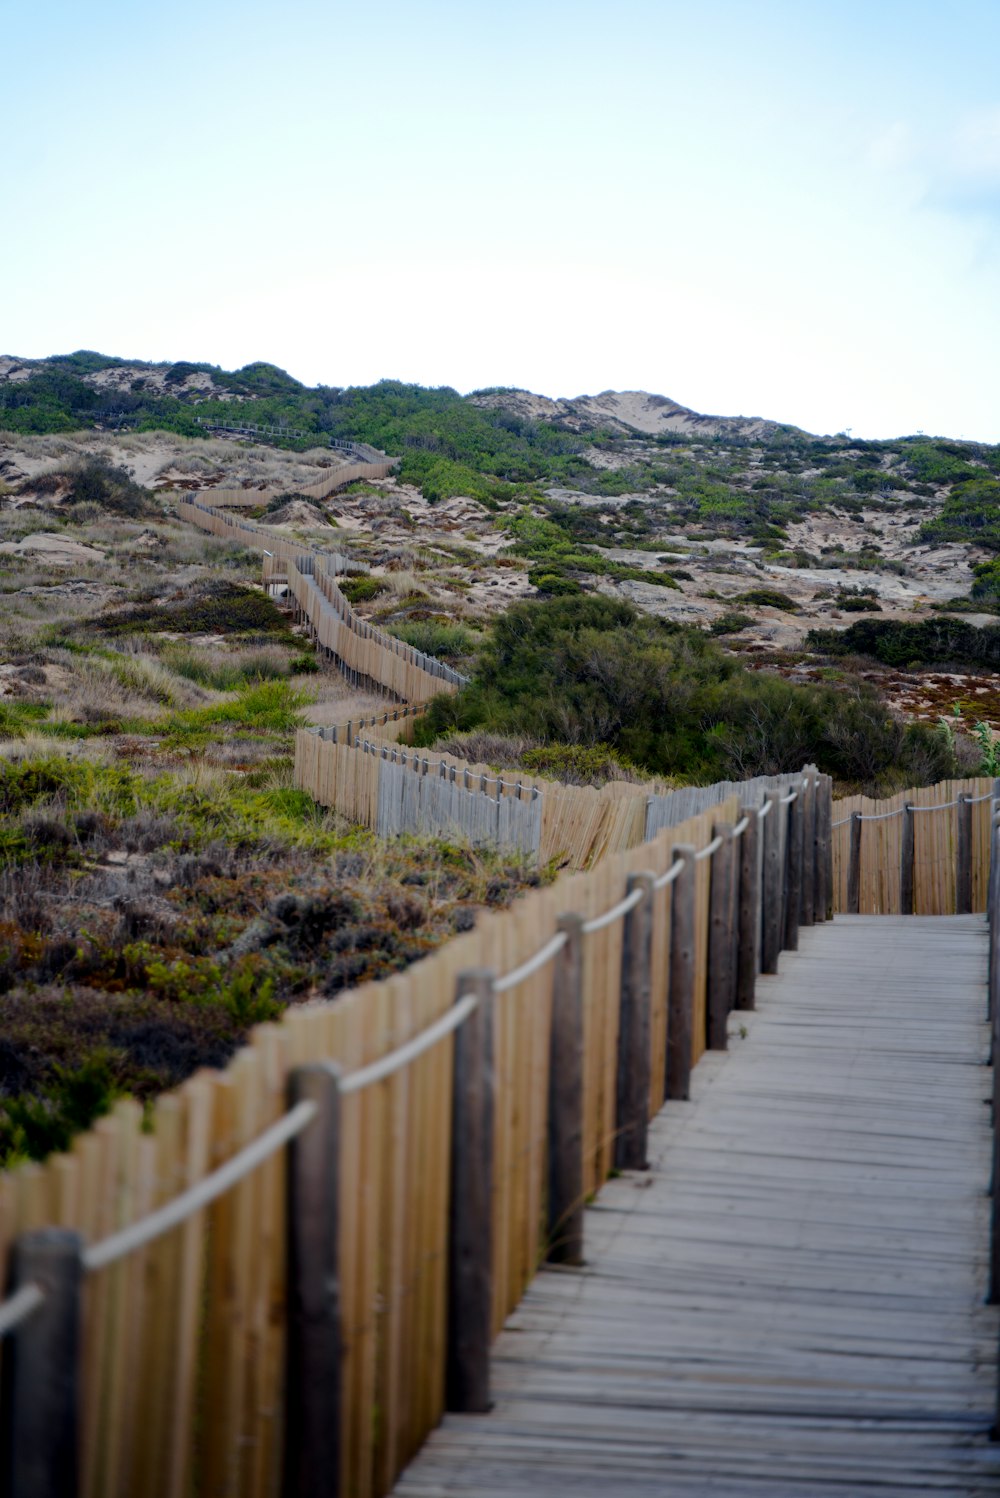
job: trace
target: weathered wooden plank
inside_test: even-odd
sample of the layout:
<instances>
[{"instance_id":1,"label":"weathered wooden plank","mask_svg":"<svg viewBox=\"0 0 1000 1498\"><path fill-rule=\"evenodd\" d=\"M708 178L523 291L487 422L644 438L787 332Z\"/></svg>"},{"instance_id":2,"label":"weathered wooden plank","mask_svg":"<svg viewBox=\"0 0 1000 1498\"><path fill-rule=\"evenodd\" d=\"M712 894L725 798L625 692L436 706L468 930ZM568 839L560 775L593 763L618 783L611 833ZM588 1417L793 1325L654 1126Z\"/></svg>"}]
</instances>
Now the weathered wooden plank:
<instances>
[{"instance_id":1,"label":"weathered wooden plank","mask_svg":"<svg viewBox=\"0 0 1000 1498\"><path fill-rule=\"evenodd\" d=\"M587 1213L587 1268L541 1272L494 1349L492 1414L447 1420L397 1486L399 1497L537 1498L663 1498L663 1494L851 1498L868 1493L976 1495L1000 1491L1000 1461L988 1438L993 1415L998 1311L985 1305L990 1136L985 1012L986 932L981 917L846 918L801 929L799 954L782 957L782 976L757 980L757 1007L726 1053L709 1052L692 1074L690 1102L670 1102L649 1128L650 1175L611 1181Z\"/></svg>"}]
</instances>

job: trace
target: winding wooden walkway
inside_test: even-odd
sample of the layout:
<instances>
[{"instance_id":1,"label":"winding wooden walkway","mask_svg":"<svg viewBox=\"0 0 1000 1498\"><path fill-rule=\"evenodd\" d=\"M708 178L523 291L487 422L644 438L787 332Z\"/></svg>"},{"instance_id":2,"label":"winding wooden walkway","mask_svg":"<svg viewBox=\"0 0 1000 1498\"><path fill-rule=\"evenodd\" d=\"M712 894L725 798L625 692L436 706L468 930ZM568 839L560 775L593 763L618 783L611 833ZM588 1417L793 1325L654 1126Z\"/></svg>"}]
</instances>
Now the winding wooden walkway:
<instances>
[{"instance_id":1,"label":"winding wooden walkway","mask_svg":"<svg viewBox=\"0 0 1000 1498\"><path fill-rule=\"evenodd\" d=\"M488 1416L449 1416L395 1488L400 1498L687 1498L692 1495L768 1498L1000 1494L1000 1447L988 1444L996 1389L997 1313L985 1305L989 1157L985 923L980 915L948 918L846 917L802 932L800 952L781 956L781 976L759 981L757 1013L732 1016L730 1052L707 1056L696 1069L693 1102L669 1104L651 1129L651 1171L611 1181L587 1216L587 1265L581 1270L542 1270L495 1347L494 1409Z\"/></svg>"}]
</instances>

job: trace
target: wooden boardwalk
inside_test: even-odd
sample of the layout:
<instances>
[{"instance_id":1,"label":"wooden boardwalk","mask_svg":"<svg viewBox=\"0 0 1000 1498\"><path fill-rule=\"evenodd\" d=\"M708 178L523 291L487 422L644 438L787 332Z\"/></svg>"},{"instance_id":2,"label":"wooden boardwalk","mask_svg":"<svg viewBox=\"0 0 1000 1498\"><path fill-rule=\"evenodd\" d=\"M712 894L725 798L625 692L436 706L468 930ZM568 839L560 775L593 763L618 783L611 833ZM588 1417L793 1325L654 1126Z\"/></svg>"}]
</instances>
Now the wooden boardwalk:
<instances>
[{"instance_id":1,"label":"wooden boardwalk","mask_svg":"<svg viewBox=\"0 0 1000 1498\"><path fill-rule=\"evenodd\" d=\"M799 952L782 955L780 976L759 981L757 1013L731 1016L729 1054L709 1054L696 1069L691 1103L670 1103L651 1128L650 1171L609 1182L586 1218L588 1264L582 1269L540 1271L494 1350L494 1411L484 1416L448 1416L395 1488L401 1498L678 1498L703 1494L784 1498L1000 1494L1000 1448L988 1443L996 1390L998 1314L985 1306L989 1158L985 924L981 916L844 918L802 932Z\"/></svg>"}]
</instances>

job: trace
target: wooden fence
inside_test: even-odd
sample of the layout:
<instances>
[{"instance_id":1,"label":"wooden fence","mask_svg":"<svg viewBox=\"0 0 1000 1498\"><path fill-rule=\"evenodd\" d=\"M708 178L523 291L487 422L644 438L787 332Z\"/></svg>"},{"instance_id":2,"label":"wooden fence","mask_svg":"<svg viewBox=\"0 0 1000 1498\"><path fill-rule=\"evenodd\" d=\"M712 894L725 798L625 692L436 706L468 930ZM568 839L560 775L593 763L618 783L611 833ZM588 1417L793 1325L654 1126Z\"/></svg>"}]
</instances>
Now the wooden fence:
<instances>
[{"instance_id":1,"label":"wooden fence","mask_svg":"<svg viewBox=\"0 0 1000 1498\"><path fill-rule=\"evenodd\" d=\"M389 477L398 460L386 458L382 461L360 461L344 463L332 468L326 477L312 485L296 485L295 495L318 501L325 499L337 489L360 479L383 479ZM204 501L214 506L234 506L253 507L267 504L288 492L288 484L282 487L267 489L254 489L222 486L199 491Z\"/></svg>"},{"instance_id":2,"label":"wooden fence","mask_svg":"<svg viewBox=\"0 0 1000 1498\"><path fill-rule=\"evenodd\" d=\"M379 630L356 614L335 580L348 570L369 570L338 552L307 547L250 522L242 521L195 502L181 502L177 507L179 516L221 538L239 542L262 551L270 565L266 574L269 581L274 577L274 560L284 563L297 620L306 624L315 642L329 660L334 661L354 685L390 695L403 702L420 704L443 692L455 691L467 679L440 661Z\"/></svg>"},{"instance_id":3,"label":"wooden fence","mask_svg":"<svg viewBox=\"0 0 1000 1498\"><path fill-rule=\"evenodd\" d=\"M740 788L726 782L721 796L713 786L650 795L650 783L612 782L600 789L575 786L518 772L499 774L484 764L470 764L444 752L427 753L386 742L391 735L376 720L366 732L357 723L296 733L294 783L317 800L386 837L407 833L456 837L473 843L534 854L543 864L553 860L570 869L590 868L609 854L637 847L666 827L675 826L737 794ZM745 783L744 799L758 805L768 789L787 790L792 777L762 777ZM820 776L810 793L819 808L829 805L830 781Z\"/></svg>"},{"instance_id":4,"label":"wooden fence","mask_svg":"<svg viewBox=\"0 0 1000 1498\"><path fill-rule=\"evenodd\" d=\"M834 909L848 913L934 915L985 911L990 860L991 803L1000 793L1000 783L987 777L942 782L933 786L903 792L881 801L857 795L835 802L833 827Z\"/></svg>"},{"instance_id":5,"label":"wooden fence","mask_svg":"<svg viewBox=\"0 0 1000 1498\"><path fill-rule=\"evenodd\" d=\"M0 1177L0 1257L6 1266L8 1297L0 1306L3 1359L2 1439L6 1491L22 1498L179 1498L189 1494L298 1498L319 1492L365 1498L385 1493L447 1407L472 1411L488 1404L489 1344L542 1260L580 1261L585 1202L613 1169L643 1165L647 1119L668 1099L686 1098L691 1069L707 1046L725 1047L728 1011L752 1006L757 969L774 972L780 949L797 944L799 923L826 918L832 889L816 775L804 774L786 795L770 789L760 806L741 807L735 795L640 845L531 893L402 973L257 1028L225 1072L203 1071L156 1103L148 1119L128 1100L75 1142L69 1154Z\"/></svg>"}]
</instances>

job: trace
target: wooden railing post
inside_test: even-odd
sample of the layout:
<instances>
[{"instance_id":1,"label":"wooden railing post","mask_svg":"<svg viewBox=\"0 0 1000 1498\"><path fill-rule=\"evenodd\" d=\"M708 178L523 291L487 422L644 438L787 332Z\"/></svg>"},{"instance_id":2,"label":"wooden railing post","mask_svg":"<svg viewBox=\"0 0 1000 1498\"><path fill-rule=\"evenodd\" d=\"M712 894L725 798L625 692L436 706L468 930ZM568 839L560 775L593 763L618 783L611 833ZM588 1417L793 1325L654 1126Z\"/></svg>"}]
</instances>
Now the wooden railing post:
<instances>
[{"instance_id":1,"label":"wooden railing post","mask_svg":"<svg viewBox=\"0 0 1000 1498\"><path fill-rule=\"evenodd\" d=\"M343 1392L341 1302L339 1259L340 1125L340 1072L333 1064L317 1063L297 1067L289 1076L288 1099L290 1108L308 1099L318 1105L314 1118L289 1145L286 1182L287 1202L287 1332L283 1495L287 1498L306 1498L320 1491L335 1498L340 1491Z\"/></svg>"},{"instance_id":2,"label":"wooden railing post","mask_svg":"<svg viewBox=\"0 0 1000 1498\"><path fill-rule=\"evenodd\" d=\"M914 912L915 835L913 805L908 802L904 804L901 834L900 875L900 913L911 916Z\"/></svg>"},{"instance_id":3,"label":"wooden railing post","mask_svg":"<svg viewBox=\"0 0 1000 1498\"><path fill-rule=\"evenodd\" d=\"M709 1049L726 1049L728 1018L734 1000L734 959L735 901L733 823L726 822L713 824L713 837L721 838L721 845L712 857L711 866L708 965L708 990L706 1043Z\"/></svg>"},{"instance_id":4,"label":"wooden railing post","mask_svg":"<svg viewBox=\"0 0 1000 1498\"><path fill-rule=\"evenodd\" d=\"M673 1100L689 1099L692 1054L695 966L696 867L694 846L676 843L672 850L674 859L684 865L672 886L669 993L666 1068L666 1098Z\"/></svg>"},{"instance_id":5,"label":"wooden railing post","mask_svg":"<svg viewBox=\"0 0 1000 1498\"><path fill-rule=\"evenodd\" d=\"M989 1302L994 1304L1000 1301L1000 1050L997 1043L1000 1030L1000 877L995 882L988 913L989 925L989 1005L991 1021L992 1099L992 1147ZM991 855L994 862L1000 862L1000 822L993 821L991 828Z\"/></svg>"},{"instance_id":6,"label":"wooden railing post","mask_svg":"<svg viewBox=\"0 0 1000 1498\"><path fill-rule=\"evenodd\" d=\"M967 793L959 793L957 801L956 890L956 914L972 913L972 797Z\"/></svg>"},{"instance_id":7,"label":"wooden railing post","mask_svg":"<svg viewBox=\"0 0 1000 1498\"><path fill-rule=\"evenodd\" d=\"M823 810L822 838L820 855L824 902L825 920L832 920L834 915L834 879L833 856L833 781L831 776L824 774L822 804Z\"/></svg>"},{"instance_id":8,"label":"wooden railing post","mask_svg":"<svg viewBox=\"0 0 1000 1498\"><path fill-rule=\"evenodd\" d=\"M858 914L860 905L860 886L862 823L862 813L856 810L851 816L849 831L849 846L847 876L847 914Z\"/></svg>"},{"instance_id":9,"label":"wooden railing post","mask_svg":"<svg viewBox=\"0 0 1000 1498\"><path fill-rule=\"evenodd\" d=\"M755 989L758 964L761 912L760 904L761 888L759 853L759 821L756 809L750 806L742 806L740 815L748 820L739 842L738 913L735 1007L740 1010L752 1010L755 1005Z\"/></svg>"},{"instance_id":10,"label":"wooden railing post","mask_svg":"<svg viewBox=\"0 0 1000 1498\"><path fill-rule=\"evenodd\" d=\"M801 777L796 786L797 793L787 806L787 825L785 871L783 948L794 951L798 949L799 924L803 855L803 808L804 798Z\"/></svg>"},{"instance_id":11,"label":"wooden railing post","mask_svg":"<svg viewBox=\"0 0 1000 1498\"><path fill-rule=\"evenodd\" d=\"M549 1076L547 1259L552 1262L574 1265L583 1263L584 1241L583 1102L583 916L567 912L558 918L558 930L567 934L567 943L555 958L551 1020Z\"/></svg>"},{"instance_id":12,"label":"wooden railing post","mask_svg":"<svg viewBox=\"0 0 1000 1498\"><path fill-rule=\"evenodd\" d=\"M987 1019L993 1020L996 1012L1000 982L1000 928L1000 807L995 800L991 805L989 878L988 885L986 918L989 924L988 977L988 992Z\"/></svg>"},{"instance_id":13,"label":"wooden railing post","mask_svg":"<svg viewBox=\"0 0 1000 1498\"><path fill-rule=\"evenodd\" d=\"M492 1182L494 1107L493 1019L494 973L476 968L458 975L456 1000L474 992L480 1002L455 1033L451 1153L451 1181L449 1223L448 1302L446 1364L446 1407L455 1413L484 1413L491 1407L489 1370L492 1310Z\"/></svg>"},{"instance_id":14,"label":"wooden railing post","mask_svg":"<svg viewBox=\"0 0 1000 1498\"><path fill-rule=\"evenodd\" d=\"M82 1240L78 1233L62 1229L47 1228L23 1234L13 1246L7 1290L12 1292L34 1283L43 1291L44 1301L4 1341L0 1403L0 1488L4 1498L76 1498L80 1490L80 1396Z\"/></svg>"},{"instance_id":15,"label":"wooden railing post","mask_svg":"<svg viewBox=\"0 0 1000 1498\"><path fill-rule=\"evenodd\" d=\"M817 787L817 771L810 765L804 773L802 787L799 794L802 801L802 841L803 845L799 910L800 925L810 927L815 923Z\"/></svg>"},{"instance_id":16,"label":"wooden railing post","mask_svg":"<svg viewBox=\"0 0 1000 1498\"><path fill-rule=\"evenodd\" d=\"M763 877L762 900L763 909L762 928L762 972L772 974L777 972L783 928L783 873L781 861L781 819L780 790L767 790L764 799L769 808L763 819Z\"/></svg>"},{"instance_id":17,"label":"wooden railing post","mask_svg":"<svg viewBox=\"0 0 1000 1498\"><path fill-rule=\"evenodd\" d=\"M616 1131L614 1159L617 1169L641 1170L647 1168L647 1146L651 1066L650 1033L652 931L652 917L655 879L653 873L641 872L628 876L626 894L641 888L644 898L625 916L622 956L617 1067Z\"/></svg>"}]
</instances>

